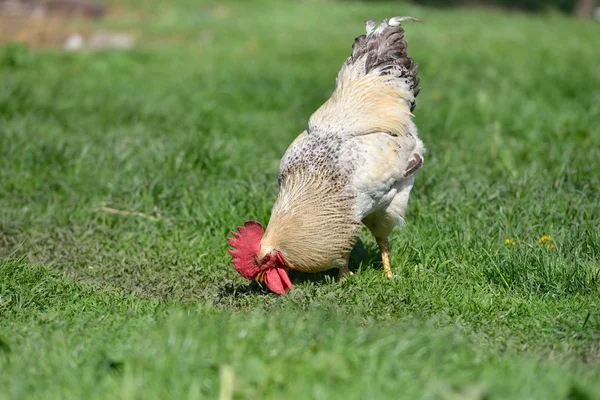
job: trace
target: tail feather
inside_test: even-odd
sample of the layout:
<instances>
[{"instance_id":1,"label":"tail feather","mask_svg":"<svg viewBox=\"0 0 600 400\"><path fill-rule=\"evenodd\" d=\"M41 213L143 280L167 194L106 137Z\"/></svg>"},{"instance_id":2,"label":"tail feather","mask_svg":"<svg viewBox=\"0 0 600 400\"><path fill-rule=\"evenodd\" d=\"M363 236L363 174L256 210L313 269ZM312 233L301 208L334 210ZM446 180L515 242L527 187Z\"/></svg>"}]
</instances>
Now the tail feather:
<instances>
[{"instance_id":1,"label":"tail feather","mask_svg":"<svg viewBox=\"0 0 600 400\"><path fill-rule=\"evenodd\" d=\"M352 52L342 67L336 79L336 89L329 100L311 116L309 123L309 131L326 130L330 132L342 128L349 135L357 135L380 131L401 135L406 134L406 118L410 118L410 114L416 106L416 97L420 92L418 75L419 66L408 56L404 30L400 23L404 21L422 21L412 17L395 17L377 24L375 20L366 20L366 33L356 38L352 48Z\"/></svg>"},{"instance_id":2,"label":"tail feather","mask_svg":"<svg viewBox=\"0 0 600 400\"><path fill-rule=\"evenodd\" d=\"M405 32L400 23L406 21L423 22L417 18L406 16L392 18L388 21L384 19L377 27L377 22L373 20L366 20L366 29L367 33L356 38L351 55L346 62L345 66L351 66L358 62L366 55L364 63L364 74L373 73L383 75L390 75L406 79L415 98L421 90L418 86L420 79L417 75L419 70L418 65L408 56L407 49L408 45L404 37ZM415 101L411 105L411 112L416 107Z\"/></svg>"}]
</instances>

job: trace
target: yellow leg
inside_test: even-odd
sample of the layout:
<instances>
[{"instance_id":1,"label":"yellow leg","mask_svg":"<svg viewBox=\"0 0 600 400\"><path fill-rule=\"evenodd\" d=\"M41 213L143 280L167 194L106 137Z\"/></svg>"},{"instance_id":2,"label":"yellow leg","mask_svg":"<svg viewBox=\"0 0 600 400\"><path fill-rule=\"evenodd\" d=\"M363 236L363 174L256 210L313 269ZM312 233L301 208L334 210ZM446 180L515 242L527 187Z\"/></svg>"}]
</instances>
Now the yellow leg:
<instances>
[{"instance_id":1,"label":"yellow leg","mask_svg":"<svg viewBox=\"0 0 600 400\"><path fill-rule=\"evenodd\" d=\"M388 244L388 240L389 239L386 238L382 239L377 239L377 242L381 252L383 266L384 270L384 274L387 278L391 278L393 276L390 265L389 256Z\"/></svg>"},{"instance_id":2,"label":"yellow leg","mask_svg":"<svg viewBox=\"0 0 600 400\"><path fill-rule=\"evenodd\" d=\"M344 263L339 269L338 280L340 280L344 278L346 274L353 275L354 275L353 272L350 271L348 267L350 253L349 253L343 258L345 258L345 262Z\"/></svg>"}]
</instances>

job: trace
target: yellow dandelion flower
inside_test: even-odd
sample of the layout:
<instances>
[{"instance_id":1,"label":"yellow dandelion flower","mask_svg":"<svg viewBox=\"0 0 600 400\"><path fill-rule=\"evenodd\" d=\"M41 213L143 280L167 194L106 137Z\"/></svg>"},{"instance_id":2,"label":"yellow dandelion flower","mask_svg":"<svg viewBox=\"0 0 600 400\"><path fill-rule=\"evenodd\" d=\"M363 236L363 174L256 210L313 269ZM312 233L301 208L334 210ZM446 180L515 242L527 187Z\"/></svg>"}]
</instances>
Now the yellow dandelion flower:
<instances>
[{"instance_id":1,"label":"yellow dandelion flower","mask_svg":"<svg viewBox=\"0 0 600 400\"><path fill-rule=\"evenodd\" d=\"M512 242L512 246L516 246L517 244L517 242L513 240Z\"/></svg>"},{"instance_id":2,"label":"yellow dandelion flower","mask_svg":"<svg viewBox=\"0 0 600 400\"><path fill-rule=\"evenodd\" d=\"M538 242L541 244L546 243L548 243L552 241L551 237L547 235L545 235L541 237Z\"/></svg>"},{"instance_id":3,"label":"yellow dandelion flower","mask_svg":"<svg viewBox=\"0 0 600 400\"><path fill-rule=\"evenodd\" d=\"M511 243L511 241L508 237L506 240L505 238L505 244L507 244L507 245Z\"/></svg>"},{"instance_id":4,"label":"yellow dandelion flower","mask_svg":"<svg viewBox=\"0 0 600 400\"><path fill-rule=\"evenodd\" d=\"M554 244L550 244L549 246L548 244L548 249L552 249L556 246Z\"/></svg>"}]
</instances>

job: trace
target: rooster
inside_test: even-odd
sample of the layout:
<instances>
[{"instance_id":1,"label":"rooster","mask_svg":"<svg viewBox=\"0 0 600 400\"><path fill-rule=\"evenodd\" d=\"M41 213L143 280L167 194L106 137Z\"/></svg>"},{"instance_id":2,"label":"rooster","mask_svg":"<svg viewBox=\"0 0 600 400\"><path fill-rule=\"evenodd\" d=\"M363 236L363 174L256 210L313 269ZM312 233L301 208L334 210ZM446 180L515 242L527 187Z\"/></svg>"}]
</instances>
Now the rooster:
<instances>
[{"instance_id":1,"label":"rooster","mask_svg":"<svg viewBox=\"0 0 600 400\"><path fill-rule=\"evenodd\" d=\"M425 149L412 120L412 113L419 90L418 66L407 54L407 47L401 22L421 20L405 16L379 22L366 20L366 33L356 38L351 54L338 73L334 93L309 119L308 128L295 139L281 158L278 177L279 190L266 231L257 221L248 221L228 238L235 268L245 278L262 282L273 292L283 294L293 286L286 271L315 272L339 267L339 279L351 273L348 268L349 255L358 235L360 223L367 226L374 236L380 249L385 277L392 277L387 239L394 227L402 224L416 172L423 166Z\"/></svg>"}]
</instances>

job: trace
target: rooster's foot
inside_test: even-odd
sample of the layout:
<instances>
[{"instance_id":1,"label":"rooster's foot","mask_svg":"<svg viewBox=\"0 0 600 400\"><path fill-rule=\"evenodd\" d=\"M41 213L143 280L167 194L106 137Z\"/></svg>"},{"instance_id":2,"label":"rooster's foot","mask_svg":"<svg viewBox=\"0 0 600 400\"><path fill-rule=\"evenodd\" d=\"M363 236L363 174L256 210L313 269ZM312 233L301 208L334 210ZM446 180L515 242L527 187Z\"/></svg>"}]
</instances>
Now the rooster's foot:
<instances>
[{"instance_id":1,"label":"rooster's foot","mask_svg":"<svg viewBox=\"0 0 600 400\"><path fill-rule=\"evenodd\" d=\"M338 276L338 280L342 280L345 279L346 275L347 275L353 276L355 274L351 271L346 267L347 268L340 268L339 271Z\"/></svg>"},{"instance_id":2,"label":"rooster's foot","mask_svg":"<svg viewBox=\"0 0 600 400\"><path fill-rule=\"evenodd\" d=\"M381 252L383 268L384 270L384 276L387 278L392 278L393 274L391 270L389 258L388 239L386 238L384 239L377 239L377 242L379 246Z\"/></svg>"},{"instance_id":3,"label":"rooster's foot","mask_svg":"<svg viewBox=\"0 0 600 400\"><path fill-rule=\"evenodd\" d=\"M346 274L353 276L353 272L349 270L348 266L350 253L349 253L345 256L344 257L344 261L342 266L340 266L338 276L338 280L342 280L345 279Z\"/></svg>"}]
</instances>

